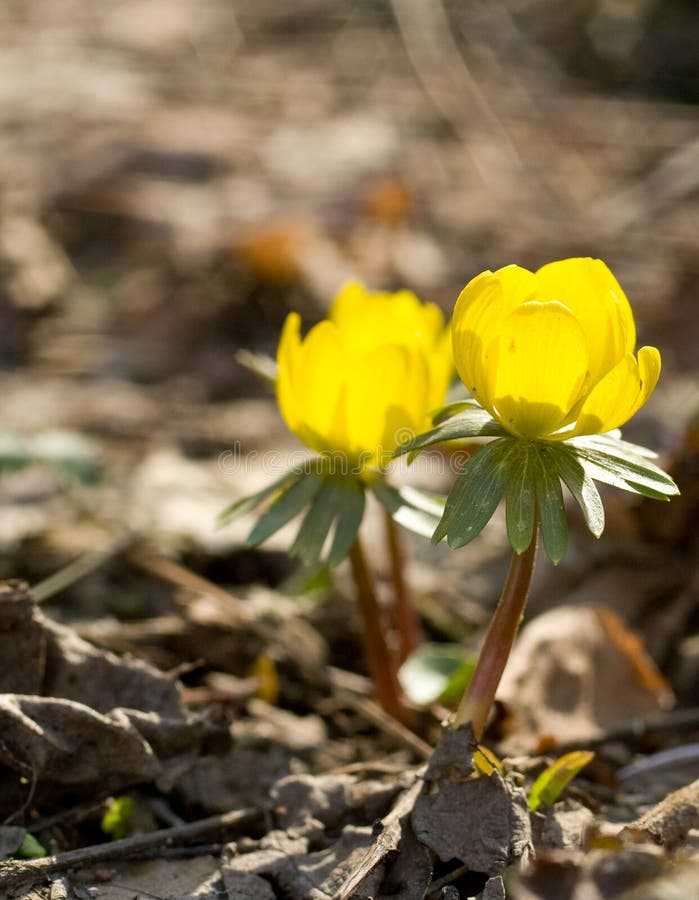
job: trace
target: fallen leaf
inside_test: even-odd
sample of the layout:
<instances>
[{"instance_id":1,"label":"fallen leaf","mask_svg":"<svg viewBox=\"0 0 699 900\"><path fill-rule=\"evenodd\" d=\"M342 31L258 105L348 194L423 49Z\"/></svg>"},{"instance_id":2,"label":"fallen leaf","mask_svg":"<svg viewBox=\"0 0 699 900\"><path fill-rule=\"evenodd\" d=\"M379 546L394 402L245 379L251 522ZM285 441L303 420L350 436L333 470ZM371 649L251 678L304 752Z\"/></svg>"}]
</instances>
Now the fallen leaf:
<instances>
[{"instance_id":1,"label":"fallen leaf","mask_svg":"<svg viewBox=\"0 0 699 900\"><path fill-rule=\"evenodd\" d=\"M478 750L469 726L456 729L446 729L424 775L425 787L415 804L412 816L412 824L418 839L436 853L444 863L457 858L472 871L496 875L502 872L508 864L528 854L531 844L529 813L524 793L507 782L495 768L490 775L478 775L473 764L473 754Z\"/></svg>"},{"instance_id":2,"label":"fallen leaf","mask_svg":"<svg viewBox=\"0 0 699 900\"><path fill-rule=\"evenodd\" d=\"M158 859L141 862L119 863L112 877L106 882L92 882L90 895L98 897L102 900L123 900L127 898L137 898L166 897L170 900L220 900L224 895L221 871L217 861L212 856L199 856L185 860Z\"/></svg>"},{"instance_id":3,"label":"fallen leaf","mask_svg":"<svg viewBox=\"0 0 699 900\"><path fill-rule=\"evenodd\" d=\"M591 607L569 607L563 606L549 611L533 619L521 631L500 684L498 696L513 713L504 742L509 752L532 748L543 737L550 737L557 743L587 742L601 736L607 729L641 716L646 716L667 708L667 691L658 692L658 679L649 684L647 677L639 678L637 661L631 664L627 646L620 648L619 632L625 628L619 621L613 638L604 623L612 619ZM645 658L644 671L652 664Z\"/></svg>"},{"instance_id":4,"label":"fallen leaf","mask_svg":"<svg viewBox=\"0 0 699 900\"><path fill-rule=\"evenodd\" d=\"M8 858L14 856L22 844L27 833L25 829L21 827L4 825L0 827L0 861Z\"/></svg>"},{"instance_id":5,"label":"fallen leaf","mask_svg":"<svg viewBox=\"0 0 699 900\"><path fill-rule=\"evenodd\" d=\"M634 822L622 828L622 836L642 835L650 838L657 843L672 849L684 841L691 830L699 827L699 779L691 784L674 791L657 805Z\"/></svg>"},{"instance_id":6,"label":"fallen leaf","mask_svg":"<svg viewBox=\"0 0 699 900\"><path fill-rule=\"evenodd\" d=\"M0 585L0 656L11 663L0 673L0 786L0 814L14 815L27 800L56 805L68 798L103 796L133 784L155 781L162 787L170 787L201 753L228 744L228 729L205 712L192 718L183 711L176 682L141 661L120 658L92 647L67 628L49 621L33 603L23 584L12 582ZM21 685L26 685L23 694L16 691Z\"/></svg>"}]
</instances>

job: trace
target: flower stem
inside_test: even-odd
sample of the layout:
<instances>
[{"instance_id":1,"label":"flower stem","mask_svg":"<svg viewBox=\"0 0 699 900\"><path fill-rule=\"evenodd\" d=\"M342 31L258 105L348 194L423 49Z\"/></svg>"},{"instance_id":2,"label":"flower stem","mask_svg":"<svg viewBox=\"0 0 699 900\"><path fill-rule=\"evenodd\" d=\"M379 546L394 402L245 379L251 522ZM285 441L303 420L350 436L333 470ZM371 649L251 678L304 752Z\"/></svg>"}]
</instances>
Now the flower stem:
<instances>
[{"instance_id":1,"label":"flower stem","mask_svg":"<svg viewBox=\"0 0 699 900\"><path fill-rule=\"evenodd\" d=\"M398 653L399 662L403 663L418 647L421 642L421 632L419 620L406 582L404 570L404 556L399 533L395 521L389 512L385 511L386 530L391 567L394 605L393 609L394 621L399 640Z\"/></svg>"},{"instance_id":2,"label":"flower stem","mask_svg":"<svg viewBox=\"0 0 699 900\"><path fill-rule=\"evenodd\" d=\"M516 635L524 609L531 581L536 556L538 523L535 523L534 535L529 546L521 555L513 554L503 590L486 634L473 677L461 701L452 723L453 728L471 721L475 740L480 740Z\"/></svg>"},{"instance_id":3,"label":"flower stem","mask_svg":"<svg viewBox=\"0 0 699 900\"><path fill-rule=\"evenodd\" d=\"M364 551L358 537L350 550L349 557L357 598L363 622L363 631L366 660L370 675L374 683L378 700L385 712L399 721L405 721L406 713L401 700L401 694L396 672L395 661L388 646L382 616L373 582Z\"/></svg>"}]
</instances>

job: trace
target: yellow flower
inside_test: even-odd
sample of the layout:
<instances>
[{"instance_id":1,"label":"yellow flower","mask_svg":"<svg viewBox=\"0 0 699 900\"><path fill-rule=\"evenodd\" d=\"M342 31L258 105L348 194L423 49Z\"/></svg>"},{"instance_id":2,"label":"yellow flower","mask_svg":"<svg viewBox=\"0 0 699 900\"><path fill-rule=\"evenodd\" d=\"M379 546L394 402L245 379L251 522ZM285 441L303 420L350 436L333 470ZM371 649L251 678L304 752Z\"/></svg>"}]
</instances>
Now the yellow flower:
<instances>
[{"instance_id":1,"label":"yellow flower","mask_svg":"<svg viewBox=\"0 0 699 900\"><path fill-rule=\"evenodd\" d=\"M642 347L634 358L636 331L630 304L614 276L600 259L573 258L549 263L535 272L513 265L480 274L465 287L456 304L452 324L453 349L458 375L472 394L511 434L524 439L561 439L610 431L622 425L644 404L656 386L661 367L660 354L655 347Z\"/></svg>"},{"instance_id":2,"label":"yellow flower","mask_svg":"<svg viewBox=\"0 0 699 900\"><path fill-rule=\"evenodd\" d=\"M422 304L411 292L373 293L353 282L339 292L327 318L312 328L303 341L300 334L301 322L299 315L291 312L285 321L278 350L277 398L280 410L289 428L309 447L321 453L340 452L364 465L382 465L389 460L392 452L409 431L416 434L429 425L429 413L443 403L452 369L449 335L441 311L433 304Z\"/></svg>"}]
</instances>

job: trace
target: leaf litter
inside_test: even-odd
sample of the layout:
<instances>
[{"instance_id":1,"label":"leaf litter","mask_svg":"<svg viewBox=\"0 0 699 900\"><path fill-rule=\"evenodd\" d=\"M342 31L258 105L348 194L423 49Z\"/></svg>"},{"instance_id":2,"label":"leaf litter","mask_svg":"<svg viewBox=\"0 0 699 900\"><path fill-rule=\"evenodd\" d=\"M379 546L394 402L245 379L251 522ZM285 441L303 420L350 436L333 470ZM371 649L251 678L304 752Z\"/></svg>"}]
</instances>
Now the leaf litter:
<instances>
[{"instance_id":1,"label":"leaf litter","mask_svg":"<svg viewBox=\"0 0 699 900\"><path fill-rule=\"evenodd\" d=\"M358 6L348 20L322 2L300 3L293 24L278 2L243 8L222 1L125 2L105 17L50 10L35 1L0 25L9 47L5 85L1 239L0 344L4 428L22 437L67 430L96 442L103 483L86 490L66 485L63 471L20 471L2 480L1 575L40 582L97 539L117 548L44 614L16 582L0 591L0 851L14 859L0 867L0 893L9 898L237 897L520 898L659 898L697 895L696 757L680 754L697 741L696 550L696 426L686 421L697 405L695 280L696 126L687 103L657 102L657 95L588 90L605 72L636 83L619 41L603 41L605 15L634 43L650 79L665 28L595 8L584 32L594 52L594 72L580 77L579 26L537 20L536 4L504 4L502 11L448 9L460 57L426 64L406 4ZM242 345L269 355L289 307L317 319L338 283L360 272L369 283L403 284L451 302L465 275L516 256L565 255L581 242L600 255L616 255L635 279L645 323L675 358L658 400L638 428L660 436L683 494L659 515L654 504L609 503L606 540L596 549L571 528L571 560L563 562L555 590L541 574L490 736L504 772L478 773L468 733L439 730L440 708L420 714L413 735L394 727L377 712L360 672L357 624L341 578L320 603L281 595L279 585L291 572L285 535L264 551L240 550L251 521L217 532L214 519L228 500L269 483L261 465L221 472L221 452L294 448L249 373L231 362ZM413 541L410 560L431 638L458 640L474 652L502 561L498 524L453 559ZM589 751L596 757L553 803L527 811L530 786L564 753ZM99 828L106 803L127 793L143 813L144 830L109 842ZM266 653L279 673L279 705L262 702L251 666ZM481 100L445 81L466 62L466 83L478 78ZM19 849L33 834L53 856L20 860ZM519 90L482 116L504 77ZM114 523L133 528L137 547L126 553ZM332 40L333 53L317 54L319 29ZM26 57L32 39L56 51ZM555 66L542 84L541 49ZM672 711L667 678L682 706ZM280 216L279 199L299 214ZM557 618L536 615L556 604Z\"/></svg>"},{"instance_id":2,"label":"leaf litter","mask_svg":"<svg viewBox=\"0 0 699 900\"><path fill-rule=\"evenodd\" d=\"M0 753L6 783L0 803L0 815L12 817L25 803L62 803L103 796L131 785L152 782L167 789L208 745L228 741L225 725L212 719L209 714L191 716L182 706L176 682L147 664L97 650L73 632L45 618L21 582L0 584L0 653L7 664L0 676L0 720L3 736Z\"/></svg>"}]
</instances>

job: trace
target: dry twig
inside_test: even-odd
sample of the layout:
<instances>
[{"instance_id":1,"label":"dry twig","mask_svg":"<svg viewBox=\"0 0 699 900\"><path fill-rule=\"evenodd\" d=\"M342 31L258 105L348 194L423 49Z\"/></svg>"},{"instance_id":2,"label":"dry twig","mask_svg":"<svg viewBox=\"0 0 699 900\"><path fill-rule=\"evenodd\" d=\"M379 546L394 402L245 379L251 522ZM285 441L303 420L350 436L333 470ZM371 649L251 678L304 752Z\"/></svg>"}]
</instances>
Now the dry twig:
<instances>
[{"instance_id":1,"label":"dry twig","mask_svg":"<svg viewBox=\"0 0 699 900\"><path fill-rule=\"evenodd\" d=\"M390 811L380 822L380 830L374 843L352 874L343 885L336 895L336 900L350 900L361 883L382 861L388 852L397 845L400 835L400 820L409 814L423 786L422 778L417 778L413 785L404 792Z\"/></svg>"},{"instance_id":2,"label":"dry twig","mask_svg":"<svg viewBox=\"0 0 699 900\"><path fill-rule=\"evenodd\" d=\"M111 842L82 848L30 861L16 861L0 864L0 887L5 897L10 897L9 891L25 890L45 877L79 867L83 867L120 859L132 859L144 854L149 855L156 851L181 845L213 835L235 833L260 823L265 818L265 810L249 808L212 816L201 820Z\"/></svg>"},{"instance_id":3,"label":"dry twig","mask_svg":"<svg viewBox=\"0 0 699 900\"><path fill-rule=\"evenodd\" d=\"M699 779L692 783L671 793L652 809L622 829L621 834L633 838L637 837L650 838L656 843L671 849L682 843L686 838L690 830L699 826Z\"/></svg>"}]
</instances>

